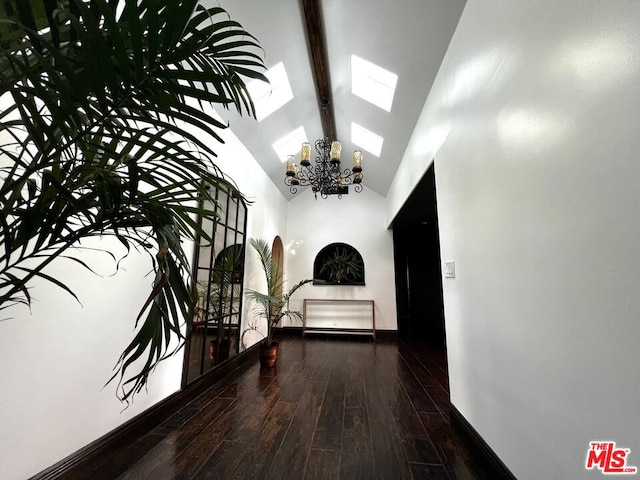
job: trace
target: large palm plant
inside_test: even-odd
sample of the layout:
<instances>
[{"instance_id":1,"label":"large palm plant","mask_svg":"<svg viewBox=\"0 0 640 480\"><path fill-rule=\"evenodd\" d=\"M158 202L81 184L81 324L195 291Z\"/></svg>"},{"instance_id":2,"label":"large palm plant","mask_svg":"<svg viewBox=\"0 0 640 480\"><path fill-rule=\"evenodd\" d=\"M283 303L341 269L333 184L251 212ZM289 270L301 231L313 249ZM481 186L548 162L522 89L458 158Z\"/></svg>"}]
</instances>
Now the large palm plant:
<instances>
[{"instance_id":1,"label":"large palm plant","mask_svg":"<svg viewBox=\"0 0 640 480\"><path fill-rule=\"evenodd\" d=\"M259 292L255 290L247 290L246 296L256 302L256 309L259 316L264 317L267 321L267 346L272 346L273 330L284 316L300 320L303 317L299 311L290 310L289 305L289 301L292 295L299 289L313 280L307 279L300 281L294 285L285 293L281 293L283 288L284 280L283 273L277 261L273 256L271 248L264 239L252 238L249 242L258 255L261 266L265 275L267 288L266 292Z\"/></svg>"},{"instance_id":2,"label":"large palm plant","mask_svg":"<svg viewBox=\"0 0 640 480\"><path fill-rule=\"evenodd\" d=\"M232 106L240 112L256 116L245 83L246 77L266 80L258 42L220 8L202 8L196 0L70 0L64 2L40 1L0 2L0 237L0 309L31 303L30 283L35 277L46 280L74 295L61 278L54 278L45 271L50 262L68 259L91 269L90 264L72 255L87 237L113 236L129 250L149 252L157 278L135 321L145 318L118 362L114 378L120 378L119 396L125 400L143 388L153 367L182 345L197 294L180 240L198 235L208 238L193 218L195 214L215 215L197 206L213 200L204 185L235 188L212 163L215 154L211 144L221 140L217 132L227 126L213 117L212 104Z\"/></svg>"}]
</instances>

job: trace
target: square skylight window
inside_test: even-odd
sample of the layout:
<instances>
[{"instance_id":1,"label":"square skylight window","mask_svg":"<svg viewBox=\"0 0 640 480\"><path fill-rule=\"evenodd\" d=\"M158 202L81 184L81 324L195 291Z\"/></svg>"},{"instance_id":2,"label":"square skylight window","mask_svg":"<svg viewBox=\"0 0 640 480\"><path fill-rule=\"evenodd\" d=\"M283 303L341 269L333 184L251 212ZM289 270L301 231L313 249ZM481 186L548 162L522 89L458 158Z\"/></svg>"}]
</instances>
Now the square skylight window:
<instances>
[{"instance_id":1,"label":"square skylight window","mask_svg":"<svg viewBox=\"0 0 640 480\"><path fill-rule=\"evenodd\" d=\"M303 126L300 126L274 143L273 147L277 154L281 162L285 162L288 155L295 155L300 152L302 143L307 141L306 133Z\"/></svg>"},{"instance_id":2,"label":"square skylight window","mask_svg":"<svg viewBox=\"0 0 640 480\"><path fill-rule=\"evenodd\" d=\"M363 127L353 122L351 124L352 142L372 154L378 157L380 156L381 151L384 139L378 135Z\"/></svg>"},{"instance_id":3,"label":"square skylight window","mask_svg":"<svg viewBox=\"0 0 640 480\"><path fill-rule=\"evenodd\" d=\"M270 84L259 80L253 80L246 85L255 105L257 119L259 122L288 102L293 99L293 93L282 61L265 72L265 76L269 79Z\"/></svg>"},{"instance_id":4,"label":"square skylight window","mask_svg":"<svg viewBox=\"0 0 640 480\"><path fill-rule=\"evenodd\" d=\"M355 55L351 55L351 73L352 93L388 112L391 110L395 90L398 78L396 74L363 59Z\"/></svg>"}]
</instances>

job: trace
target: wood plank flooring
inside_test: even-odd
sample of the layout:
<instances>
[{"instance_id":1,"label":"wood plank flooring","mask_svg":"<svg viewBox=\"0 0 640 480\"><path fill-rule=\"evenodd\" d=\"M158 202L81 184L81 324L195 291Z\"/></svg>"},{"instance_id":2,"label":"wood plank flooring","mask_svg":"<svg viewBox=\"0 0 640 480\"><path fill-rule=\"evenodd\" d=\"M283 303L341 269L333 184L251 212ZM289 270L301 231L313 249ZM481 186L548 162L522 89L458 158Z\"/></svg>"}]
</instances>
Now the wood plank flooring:
<instances>
[{"instance_id":1,"label":"wood plank flooring","mask_svg":"<svg viewBox=\"0 0 640 480\"><path fill-rule=\"evenodd\" d=\"M100 468L87 473L85 478L130 480L219 479L435 479L488 479L466 450L448 422L448 382L444 350L394 341L318 336L308 338L286 337L280 338L280 355L277 369L260 371L259 365L247 365L235 375L224 379L133 445L123 445L122 451L102 461Z\"/></svg>"}]
</instances>

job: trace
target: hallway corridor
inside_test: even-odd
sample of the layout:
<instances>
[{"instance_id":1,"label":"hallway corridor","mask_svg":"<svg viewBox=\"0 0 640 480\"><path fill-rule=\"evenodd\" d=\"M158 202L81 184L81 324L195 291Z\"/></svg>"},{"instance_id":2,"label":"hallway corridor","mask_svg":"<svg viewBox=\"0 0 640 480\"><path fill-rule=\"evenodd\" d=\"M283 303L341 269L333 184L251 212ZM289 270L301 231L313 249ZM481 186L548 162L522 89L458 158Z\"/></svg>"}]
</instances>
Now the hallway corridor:
<instances>
[{"instance_id":1,"label":"hallway corridor","mask_svg":"<svg viewBox=\"0 0 640 480\"><path fill-rule=\"evenodd\" d=\"M311 338L285 337L280 339L280 354L277 370L261 372L259 366L250 362L217 384L134 444L126 446L82 474L85 479L157 480L182 479L350 479L486 479L448 423L448 398L445 354L441 349L409 345L396 340L341 339L324 336Z\"/></svg>"}]
</instances>

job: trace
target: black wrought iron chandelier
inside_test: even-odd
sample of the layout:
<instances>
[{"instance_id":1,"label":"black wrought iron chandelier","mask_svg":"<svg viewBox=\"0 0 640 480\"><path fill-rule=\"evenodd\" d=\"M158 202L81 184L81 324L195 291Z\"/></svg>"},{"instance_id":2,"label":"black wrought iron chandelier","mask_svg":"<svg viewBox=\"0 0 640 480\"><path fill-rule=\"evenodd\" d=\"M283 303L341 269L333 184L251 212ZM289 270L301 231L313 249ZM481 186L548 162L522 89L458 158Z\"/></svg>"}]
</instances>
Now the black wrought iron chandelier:
<instances>
[{"instance_id":1,"label":"black wrought iron chandelier","mask_svg":"<svg viewBox=\"0 0 640 480\"><path fill-rule=\"evenodd\" d=\"M295 155L289 155L287 161L285 183L289 187L292 194L297 193L297 186L311 186L317 200L318 192L324 200L330 195L336 195L340 198L349 191L348 186L353 184L355 192L360 193L363 188L361 184L363 178L362 169L362 152L358 150L353 153L353 168L341 170L340 162L341 144L337 141L331 142L326 136L321 139L315 141L315 148L318 154L315 160L315 166L310 163L310 145L307 141L302 144L300 155L300 168L295 163Z\"/></svg>"}]
</instances>

